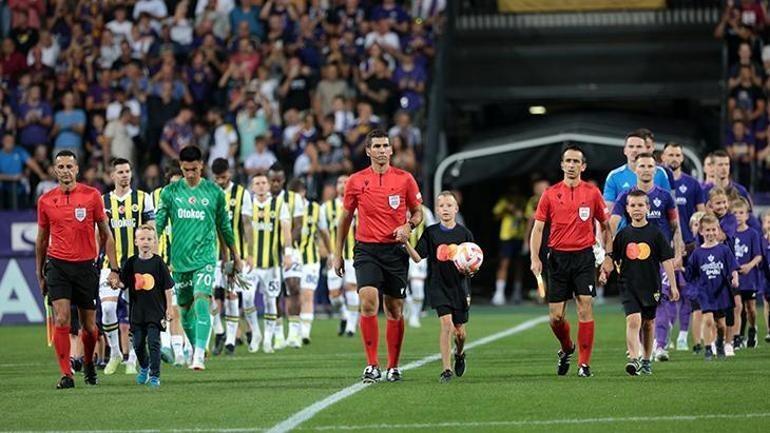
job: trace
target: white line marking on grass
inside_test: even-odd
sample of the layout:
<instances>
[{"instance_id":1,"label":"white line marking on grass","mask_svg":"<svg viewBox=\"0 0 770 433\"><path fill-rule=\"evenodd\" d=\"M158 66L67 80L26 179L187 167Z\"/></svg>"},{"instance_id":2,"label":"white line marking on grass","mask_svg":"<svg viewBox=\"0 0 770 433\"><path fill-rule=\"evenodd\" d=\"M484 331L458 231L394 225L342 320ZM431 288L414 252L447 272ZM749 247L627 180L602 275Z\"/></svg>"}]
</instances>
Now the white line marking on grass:
<instances>
[{"instance_id":1,"label":"white line marking on grass","mask_svg":"<svg viewBox=\"0 0 770 433\"><path fill-rule=\"evenodd\" d=\"M715 414L668 416L590 418L532 420L506 421L451 422L402 424L341 425L335 425L300 428L298 430L326 431L331 430L402 430L448 428L455 427L459 428L476 427L516 427L587 424L605 424L635 422L693 421L712 419L769 418L770 413L759 413L739 414L733 413L731 414Z\"/></svg>"},{"instance_id":2,"label":"white line marking on grass","mask_svg":"<svg viewBox=\"0 0 770 433\"><path fill-rule=\"evenodd\" d=\"M294 430L311 431L318 431L341 430L347 431L362 430L400 430L448 428L477 427L515 427L561 425L594 424L606 424L636 422L664 422L669 421L682 422L719 419L764 418L770 417L770 412L766 413L754 413L742 414L738 413L722 414L684 415L667 416L631 417L583 418L506 421L481 421L429 423L399 424L340 425L333 425L310 427L298 427ZM267 428L256 428L200 428L124 430L71 430L67 431L55 430L0 431L0 433L157 433L255 433L267 432Z\"/></svg>"},{"instance_id":3,"label":"white line marking on grass","mask_svg":"<svg viewBox=\"0 0 770 433\"><path fill-rule=\"evenodd\" d=\"M363 390L368 386L360 382L341 390L323 399L316 402L277 424L267 431L269 433L284 433L293 430L316 415L316 414L334 404ZM500 339L519 333L532 328L537 325L548 321L548 316L540 316L503 331L488 336L475 341L466 345L466 350L493 342ZM435 361L441 359L440 352L410 363L400 369L404 371L418 368L424 365Z\"/></svg>"}]
</instances>

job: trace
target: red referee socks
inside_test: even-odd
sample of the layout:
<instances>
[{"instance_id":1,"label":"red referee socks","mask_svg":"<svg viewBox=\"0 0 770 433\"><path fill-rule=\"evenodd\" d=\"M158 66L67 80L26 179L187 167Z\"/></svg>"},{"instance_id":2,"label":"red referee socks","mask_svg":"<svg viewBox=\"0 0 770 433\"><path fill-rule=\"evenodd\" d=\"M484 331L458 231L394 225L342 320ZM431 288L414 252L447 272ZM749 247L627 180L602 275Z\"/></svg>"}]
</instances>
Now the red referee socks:
<instances>
[{"instance_id":1,"label":"red referee socks","mask_svg":"<svg viewBox=\"0 0 770 433\"><path fill-rule=\"evenodd\" d=\"M570 337L570 327L569 323L566 318L558 322L552 322L550 323L552 331L559 341L561 345L561 349L563 352L567 352L571 351L573 347L573 343Z\"/></svg>"},{"instance_id":2,"label":"red referee socks","mask_svg":"<svg viewBox=\"0 0 770 433\"><path fill-rule=\"evenodd\" d=\"M398 320L387 320L386 337L388 348L388 369L397 367L398 365L404 334L404 320L403 317Z\"/></svg>"},{"instance_id":3,"label":"red referee socks","mask_svg":"<svg viewBox=\"0 0 770 433\"><path fill-rule=\"evenodd\" d=\"M378 360L378 350L379 332L377 316L362 316L360 318L360 327L362 339L366 353L368 365L379 365Z\"/></svg>"},{"instance_id":4,"label":"red referee socks","mask_svg":"<svg viewBox=\"0 0 770 433\"><path fill-rule=\"evenodd\" d=\"M98 339L98 332L96 331L90 332L85 329L81 329L81 340L83 344L84 350L84 364L91 364L93 361L94 350Z\"/></svg>"},{"instance_id":5,"label":"red referee socks","mask_svg":"<svg viewBox=\"0 0 770 433\"><path fill-rule=\"evenodd\" d=\"M587 322L579 322L578 338L579 352L578 359L580 364L590 365L591 356L594 338L594 321Z\"/></svg>"},{"instance_id":6,"label":"red referee socks","mask_svg":"<svg viewBox=\"0 0 770 433\"><path fill-rule=\"evenodd\" d=\"M72 373L70 361L70 326L55 326L53 341L61 373L66 376L72 376Z\"/></svg>"}]
</instances>

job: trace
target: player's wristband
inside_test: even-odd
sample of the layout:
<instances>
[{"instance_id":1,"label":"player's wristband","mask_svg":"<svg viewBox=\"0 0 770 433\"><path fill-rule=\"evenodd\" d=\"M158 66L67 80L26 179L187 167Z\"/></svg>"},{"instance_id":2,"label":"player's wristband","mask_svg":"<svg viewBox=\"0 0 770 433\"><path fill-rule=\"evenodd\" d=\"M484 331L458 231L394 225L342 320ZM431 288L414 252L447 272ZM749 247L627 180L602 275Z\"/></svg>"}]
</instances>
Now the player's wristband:
<instances>
[{"instance_id":1,"label":"player's wristband","mask_svg":"<svg viewBox=\"0 0 770 433\"><path fill-rule=\"evenodd\" d=\"M120 274L121 271L120 268L111 268L110 270L115 273Z\"/></svg>"},{"instance_id":2,"label":"player's wristband","mask_svg":"<svg viewBox=\"0 0 770 433\"><path fill-rule=\"evenodd\" d=\"M611 252L605 252L605 258L609 258L612 259L614 258L613 254L615 253Z\"/></svg>"}]
</instances>

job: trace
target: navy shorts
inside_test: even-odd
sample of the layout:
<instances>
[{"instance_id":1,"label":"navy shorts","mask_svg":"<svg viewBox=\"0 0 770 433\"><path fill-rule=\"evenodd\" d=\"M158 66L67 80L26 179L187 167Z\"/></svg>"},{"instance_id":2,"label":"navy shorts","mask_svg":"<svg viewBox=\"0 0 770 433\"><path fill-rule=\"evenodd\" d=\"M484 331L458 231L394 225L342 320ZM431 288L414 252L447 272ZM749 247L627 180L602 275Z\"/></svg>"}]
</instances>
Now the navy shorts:
<instances>
[{"instance_id":1,"label":"navy shorts","mask_svg":"<svg viewBox=\"0 0 770 433\"><path fill-rule=\"evenodd\" d=\"M506 258L510 259L518 257L523 247L523 239L511 239L509 240L501 241L500 252L501 258Z\"/></svg>"}]
</instances>

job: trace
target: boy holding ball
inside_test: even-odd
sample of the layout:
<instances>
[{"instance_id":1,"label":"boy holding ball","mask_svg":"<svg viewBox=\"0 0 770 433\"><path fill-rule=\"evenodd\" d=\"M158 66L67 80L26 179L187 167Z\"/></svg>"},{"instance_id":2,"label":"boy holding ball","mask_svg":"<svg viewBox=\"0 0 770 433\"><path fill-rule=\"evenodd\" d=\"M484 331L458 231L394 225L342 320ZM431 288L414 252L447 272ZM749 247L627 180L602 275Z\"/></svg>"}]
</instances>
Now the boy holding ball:
<instances>
[{"instance_id":1,"label":"boy holding ball","mask_svg":"<svg viewBox=\"0 0 770 433\"><path fill-rule=\"evenodd\" d=\"M466 337L465 325L468 320L468 313L470 304L469 275L461 273L454 264L453 257L459 245L465 242L473 242L473 236L469 230L456 222L456 216L459 210L457 200L452 192L443 191L437 197L435 210L440 223L427 227L414 248L405 243L408 252L413 261L418 262L424 258L428 259L428 275L426 293L432 307L437 311L441 324L439 343L442 357L443 370L439 378L440 383L448 383L454 375L461 376L465 373L465 354L463 350ZM453 335L455 343L454 366L453 372L450 357L451 342Z\"/></svg>"}]
</instances>

